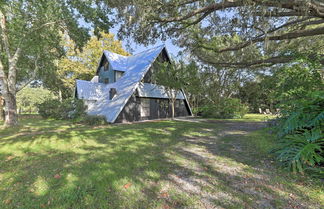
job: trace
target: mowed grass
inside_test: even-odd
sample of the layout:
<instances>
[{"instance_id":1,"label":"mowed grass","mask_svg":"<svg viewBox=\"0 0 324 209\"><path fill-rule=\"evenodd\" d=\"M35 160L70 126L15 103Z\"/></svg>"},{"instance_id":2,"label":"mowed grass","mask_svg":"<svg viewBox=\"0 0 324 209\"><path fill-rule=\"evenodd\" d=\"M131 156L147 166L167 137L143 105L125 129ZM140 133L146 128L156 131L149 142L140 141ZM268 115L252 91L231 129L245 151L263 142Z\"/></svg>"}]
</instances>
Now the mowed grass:
<instances>
[{"instance_id":1,"label":"mowed grass","mask_svg":"<svg viewBox=\"0 0 324 209\"><path fill-rule=\"evenodd\" d=\"M323 204L323 188L320 181L298 175L288 174L276 166L268 152L275 142L273 137L265 130L247 132L230 129L224 124L207 122L163 121L93 127L70 123L66 121L46 120L37 117L21 119L19 128L0 129L0 208L207 208L214 206L229 208L256 207L283 207L296 206L316 208ZM247 115L246 121L261 121L260 116ZM244 119L232 123L244 124Z\"/></svg>"}]
</instances>

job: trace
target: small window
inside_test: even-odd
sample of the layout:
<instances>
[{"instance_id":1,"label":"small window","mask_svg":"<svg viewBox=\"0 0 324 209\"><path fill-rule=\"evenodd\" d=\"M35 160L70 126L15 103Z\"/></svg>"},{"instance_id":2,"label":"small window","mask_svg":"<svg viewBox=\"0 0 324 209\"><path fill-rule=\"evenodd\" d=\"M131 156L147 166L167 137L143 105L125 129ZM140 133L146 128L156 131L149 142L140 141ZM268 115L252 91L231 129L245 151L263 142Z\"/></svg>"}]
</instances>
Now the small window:
<instances>
[{"instance_id":1,"label":"small window","mask_svg":"<svg viewBox=\"0 0 324 209\"><path fill-rule=\"evenodd\" d=\"M105 78L104 81L105 84L109 84L109 78Z\"/></svg>"},{"instance_id":2,"label":"small window","mask_svg":"<svg viewBox=\"0 0 324 209\"><path fill-rule=\"evenodd\" d=\"M115 81L116 81L123 76L124 72L120 71L115 71Z\"/></svg>"},{"instance_id":3,"label":"small window","mask_svg":"<svg viewBox=\"0 0 324 209\"><path fill-rule=\"evenodd\" d=\"M109 64L110 63L106 62L104 64L104 71L108 71L109 69Z\"/></svg>"}]
</instances>

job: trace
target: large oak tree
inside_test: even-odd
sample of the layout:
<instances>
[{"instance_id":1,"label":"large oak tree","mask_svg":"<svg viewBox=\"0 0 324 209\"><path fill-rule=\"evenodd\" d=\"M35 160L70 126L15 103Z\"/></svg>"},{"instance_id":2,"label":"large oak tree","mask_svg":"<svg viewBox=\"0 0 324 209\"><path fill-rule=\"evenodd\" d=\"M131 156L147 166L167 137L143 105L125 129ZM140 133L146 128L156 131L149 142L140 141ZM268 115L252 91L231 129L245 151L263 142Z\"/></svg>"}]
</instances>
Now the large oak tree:
<instances>
[{"instance_id":1,"label":"large oak tree","mask_svg":"<svg viewBox=\"0 0 324 209\"><path fill-rule=\"evenodd\" d=\"M120 35L131 36L139 43L149 44L160 38L164 39L170 37L174 39L176 44L186 48L203 62L224 67L235 67L242 68L258 66L271 66L275 64L287 63L293 61L296 53L306 52L307 56L317 56L319 52L323 51L323 43L318 44L319 39L323 39L324 29L324 2L319 0L179 0L167 1L127 0L122 2L118 1L115 5L119 12L119 17L123 18L124 27L120 28ZM232 60L226 59L232 54ZM298 47L302 41L303 47Z\"/></svg>"},{"instance_id":2,"label":"large oak tree","mask_svg":"<svg viewBox=\"0 0 324 209\"><path fill-rule=\"evenodd\" d=\"M0 0L0 67L0 89L5 101L5 126L12 126L17 124L16 95L17 91L39 76L44 76L54 68L53 61L64 54L64 50L59 44L61 39L60 32L68 34L72 40L74 40L78 47L83 45L89 37L89 32L87 28L80 25L80 21L95 28L95 34L100 30L107 31L112 22L107 18L110 11L105 2L98 0L75 0L71 1L59 0L54 1L40 0Z\"/></svg>"}]
</instances>

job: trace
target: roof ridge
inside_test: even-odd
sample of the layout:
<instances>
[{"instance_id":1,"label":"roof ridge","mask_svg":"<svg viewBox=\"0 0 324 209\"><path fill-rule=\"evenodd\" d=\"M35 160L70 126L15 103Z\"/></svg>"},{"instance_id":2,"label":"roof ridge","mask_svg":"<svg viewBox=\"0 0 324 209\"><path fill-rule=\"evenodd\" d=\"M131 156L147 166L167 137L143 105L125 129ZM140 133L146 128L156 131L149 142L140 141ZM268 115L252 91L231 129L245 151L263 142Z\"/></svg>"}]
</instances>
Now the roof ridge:
<instances>
[{"instance_id":1,"label":"roof ridge","mask_svg":"<svg viewBox=\"0 0 324 209\"><path fill-rule=\"evenodd\" d=\"M143 53L153 49L156 49L163 46L164 48L165 46L165 44L161 44L161 45L156 46L145 50L133 55L132 55L128 57L136 56Z\"/></svg>"}]
</instances>

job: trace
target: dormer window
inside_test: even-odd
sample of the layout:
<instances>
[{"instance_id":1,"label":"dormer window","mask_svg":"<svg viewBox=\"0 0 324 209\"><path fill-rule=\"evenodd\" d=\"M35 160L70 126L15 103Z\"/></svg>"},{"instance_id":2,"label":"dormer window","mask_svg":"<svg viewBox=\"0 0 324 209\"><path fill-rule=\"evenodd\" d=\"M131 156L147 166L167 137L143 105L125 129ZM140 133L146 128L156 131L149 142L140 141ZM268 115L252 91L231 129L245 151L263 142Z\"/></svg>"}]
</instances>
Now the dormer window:
<instances>
[{"instance_id":1,"label":"dormer window","mask_svg":"<svg viewBox=\"0 0 324 209\"><path fill-rule=\"evenodd\" d=\"M104 71L108 71L109 69L109 64L110 63L106 62L104 64Z\"/></svg>"},{"instance_id":2,"label":"dormer window","mask_svg":"<svg viewBox=\"0 0 324 209\"><path fill-rule=\"evenodd\" d=\"M124 72L120 71L115 71L115 81L119 80L119 78L121 78L123 76Z\"/></svg>"}]
</instances>

